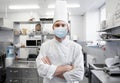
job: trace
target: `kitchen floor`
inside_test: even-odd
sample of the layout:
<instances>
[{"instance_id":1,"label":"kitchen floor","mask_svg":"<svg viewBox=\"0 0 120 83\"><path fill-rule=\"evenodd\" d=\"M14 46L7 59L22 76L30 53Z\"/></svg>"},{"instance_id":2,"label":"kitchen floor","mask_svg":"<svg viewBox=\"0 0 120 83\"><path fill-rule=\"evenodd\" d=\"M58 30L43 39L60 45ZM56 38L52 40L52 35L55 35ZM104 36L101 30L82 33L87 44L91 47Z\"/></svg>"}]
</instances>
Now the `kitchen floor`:
<instances>
[{"instance_id":1,"label":"kitchen floor","mask_svg":"<svg viewBox=\"0 0 120 83\"><path fill-rule=\"evenodd\" d=\"M84 77L84 79L79 83L88 83L88 78Z\"/></svg>"}]
</instances>

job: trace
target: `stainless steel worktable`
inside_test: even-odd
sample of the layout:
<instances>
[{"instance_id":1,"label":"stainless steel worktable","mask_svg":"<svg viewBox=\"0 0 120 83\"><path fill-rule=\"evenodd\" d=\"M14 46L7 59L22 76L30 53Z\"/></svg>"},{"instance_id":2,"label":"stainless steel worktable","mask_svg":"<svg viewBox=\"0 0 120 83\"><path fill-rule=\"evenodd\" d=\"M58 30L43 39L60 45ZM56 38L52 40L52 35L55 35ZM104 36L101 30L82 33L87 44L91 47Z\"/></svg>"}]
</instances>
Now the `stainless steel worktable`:
<instances>
[{"instance_id":1,"label":"stainless steel worktable","mask_svg":"<svg viewBox=\"0 0 120 83\"><path fill-rule=\"evenodd\" d=\"M95 70L91 70L91 71L94 77L95 76L96 78L99 82L96 83L120 83L120 76L111 76L104 72L105 71ZM95 80L95 78L92 79ZM94 83L96 82L91 82Z\"/></svg>"},{"instance_id":2,"label":"stainless steel worktable","mask_svg":"<svg viewBox=\"0 0 120 83\"><path fill-rule=\"evenodd\" d=\"M16 61L12 64L14 65L9 66L9 68L36 68L36 62L34 61L24 61L20 60L22 61Z\"/></svg>"}]
</instances>

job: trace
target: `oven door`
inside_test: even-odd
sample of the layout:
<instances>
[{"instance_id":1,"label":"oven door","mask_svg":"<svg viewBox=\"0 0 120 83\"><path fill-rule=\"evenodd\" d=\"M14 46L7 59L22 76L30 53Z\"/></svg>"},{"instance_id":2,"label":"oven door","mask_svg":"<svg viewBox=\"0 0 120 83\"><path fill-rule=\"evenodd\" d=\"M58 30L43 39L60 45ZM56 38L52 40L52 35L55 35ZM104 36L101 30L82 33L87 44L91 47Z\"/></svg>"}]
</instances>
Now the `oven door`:
<instances>
[{"instance_id":1,"label":"oven door","mask_svg":"<svg viewBox=\"0 0 120 83\"><path fill-rule=\"evenodd\" d=\"M36 40L26 40L26 46L36 46L37 44Z\"/></svg>"}]
</instances>

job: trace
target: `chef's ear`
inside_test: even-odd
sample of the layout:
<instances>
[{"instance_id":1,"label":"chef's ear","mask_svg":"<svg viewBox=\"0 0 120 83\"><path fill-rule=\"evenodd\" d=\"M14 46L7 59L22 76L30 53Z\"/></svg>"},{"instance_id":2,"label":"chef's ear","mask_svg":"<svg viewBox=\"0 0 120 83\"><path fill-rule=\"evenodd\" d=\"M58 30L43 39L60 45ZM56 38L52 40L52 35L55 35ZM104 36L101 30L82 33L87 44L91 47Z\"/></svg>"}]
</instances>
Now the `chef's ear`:
<instances>
[{"instance_id":1,"label":"chef's ear","mask_svg":"<svg viewBox=\"0 0 120 83\"><path fill-rule=\"evenodd\" d=\"M54 25L53 23L52 28L54 31Z\"/></svg>"},{"instance_id":2,"label":"chef's ear","mask_svg":"<svg viewBox=\"0 0 120 83\"><path fill-rule=\"evenodd\" d=\"M55 21L52 26L53 31L54 29Z\"/></svg>"},{"instance_id":3,"label":"chef's ear","mask_svg":"<svg viewBox=\"0 0 120 83\"><path fill-rule=\"evenodd\" d=\"M70 33L70 27L68 23L67 25L68 33Z\"/></svg>"}]
</instances>

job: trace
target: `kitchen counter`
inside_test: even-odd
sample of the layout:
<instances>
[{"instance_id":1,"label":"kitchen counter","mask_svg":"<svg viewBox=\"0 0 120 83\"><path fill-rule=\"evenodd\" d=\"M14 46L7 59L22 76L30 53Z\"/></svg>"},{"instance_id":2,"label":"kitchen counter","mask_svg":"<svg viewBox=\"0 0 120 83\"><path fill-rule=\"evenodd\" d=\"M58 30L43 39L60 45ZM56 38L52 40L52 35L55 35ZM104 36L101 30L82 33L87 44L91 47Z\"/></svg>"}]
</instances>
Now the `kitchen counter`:
<instances>
[{"instance_id":1,"label":"kitchen counter","mask_svg":"<svg viewBox=\"0 0 120 83\"><path fill-rule=\"evenodd\" d=\"M99 70L91 70L92 76L92 81L91 79L92 83L120 83L120 76L111 76L104 72Z\"/></svg>"}]
</instances>

